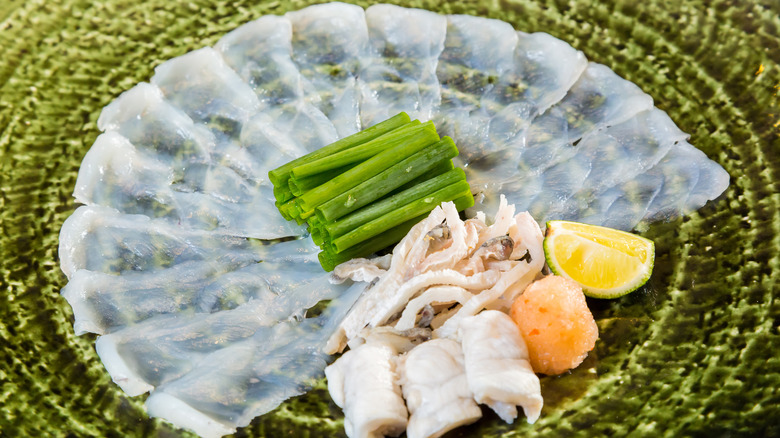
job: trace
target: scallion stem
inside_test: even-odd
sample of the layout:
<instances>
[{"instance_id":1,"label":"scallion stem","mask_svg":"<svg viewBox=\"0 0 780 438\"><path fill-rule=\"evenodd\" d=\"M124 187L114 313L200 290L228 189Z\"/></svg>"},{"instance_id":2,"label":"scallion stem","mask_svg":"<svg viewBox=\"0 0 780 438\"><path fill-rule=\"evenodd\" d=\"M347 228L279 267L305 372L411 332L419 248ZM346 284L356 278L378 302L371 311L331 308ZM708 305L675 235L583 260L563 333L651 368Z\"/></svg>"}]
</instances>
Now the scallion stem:
<instances>
[{"instance_id":1,"label":"scallion stem","mask_svg":"<svg viewBox=\"0 0 780 438\"><path fill-rule=\"evenodd\" d=\"M295 167L339 152L367 142L410 122L410 118L407 114L403 112L389 119L330 144L281 166L269 172L269 178L274 186L286 186L290 175L290 170Z\"/></svg>"},{"instance_id":2,"label":"scallion stem","mask_svg":"<svg viewBox=\"0 0 780 438\"><path fill-rule=\"evenodd\" d=\"M416 178L427 173L441 162L450 160L458 154L458 150L451 138L445 137L439 141L409 156L356 186L339 195L332 198L316 208L317 214L323 222L332 222L377 200L399 187Z\"/></svg>"}]
</instances>

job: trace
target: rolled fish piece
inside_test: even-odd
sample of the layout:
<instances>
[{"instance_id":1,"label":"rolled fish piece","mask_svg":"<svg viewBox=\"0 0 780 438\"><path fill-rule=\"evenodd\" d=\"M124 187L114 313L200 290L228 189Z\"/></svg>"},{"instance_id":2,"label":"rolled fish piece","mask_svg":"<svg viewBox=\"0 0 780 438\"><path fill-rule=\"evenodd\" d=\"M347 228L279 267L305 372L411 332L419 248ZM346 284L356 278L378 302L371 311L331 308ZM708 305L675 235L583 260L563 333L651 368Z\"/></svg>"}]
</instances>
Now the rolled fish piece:
<instances>
[{"instance_id":1,"label":"rolled fish piece","mask_svg":"<svg viewBox=\"0 0 780 438\"><path fill-rule=\"evenodd\" d=\"M344 411L346 435L351 438L389 436L399 436L406 428L408 415L396 374L396 364L398 353L392 345L373 340L347 352L324 370L328 381L328 390L335 403Z\"/></svg>"},{"instance_id":2,"label":"rolled fish piece","mask_svg":"<svg viewBox=\"0 0 780 438\"><path fill-rule=\"evenodd\" d=\"M399 365L400 382L410 415L406 433L409 438L420 438L437 437L459 426L472 423L482 417L482 413L471 395L464 367L464 357L460 344L455 341L447 339L434 339L417 346L401 358Z\"/></svg>"},{"instance_id":3,"label":"rolled fish piece","mask_svg":"<svg viewBox=\"0 0 780 438\"><path fill-rule=\"evenodd\" d=\"M471 392L478 403L487 405L493 410L507 423L512 423L517 415L516 405L523 407L528 423L532 424L539 418L543 404L540 383L529 362L528 350L517 326L507 314L493 310L488 310L463 320L460 324L460 336L462 344L467 381Z\"/></svg>"}]
</instances>

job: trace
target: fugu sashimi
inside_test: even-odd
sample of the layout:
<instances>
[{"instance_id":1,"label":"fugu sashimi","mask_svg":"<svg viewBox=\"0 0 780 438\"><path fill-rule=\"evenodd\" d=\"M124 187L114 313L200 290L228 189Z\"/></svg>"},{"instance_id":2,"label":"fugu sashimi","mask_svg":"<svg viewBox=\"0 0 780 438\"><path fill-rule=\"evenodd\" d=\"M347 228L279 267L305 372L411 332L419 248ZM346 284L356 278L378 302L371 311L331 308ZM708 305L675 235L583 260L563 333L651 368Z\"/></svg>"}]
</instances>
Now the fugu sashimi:
<instances>
[{"instance_id":1,"label":"fugu sashimi","mask_svg":"<svg viewBox=\"0 0 780 438\"><path fill-rule=\"evenodd\" d=\"M186 113L196 122L204 124L219 137L237 138L243 123L260 108L260 102L250 87L224 61L217 51L208 46L167 61L156 67L151 82L162 90L166 99Z\"/></svg>"},{"instance_id":2,"label":"fugu sashimi","mask_svg":"<svg viewBox=\"0 0 780 438\"><path fill-rule=\"evenodd\" d=\"M264 307L257 314L269 319L279 320L289 317L302 317L304 311L321 300L334 298L342 288L329 282L329 276L321 270L317 257L318 249L308 238L261 246L260 263L250 260L213 260L185 262L168 268L151 272L131 272L120 276L84 270L77 270L62 293L72 306L75 319L74 327L77 333L91 332L101 334L113 331L120 327L134 324L160 314L183 313L212 313L235 308L250 301L262 303Z\"/></svg>"},{"instance_id":3,"label":"fugu sashimi","mask_svg":"<svg viewBox=\"0 0 780 438\"><path fill-rule=\"evenodd\" d=\"M263 328L262 334L269 335L278 320L261 318L261 302L252 301L235 309L211 314L173 315L162 315L113 333L99 337L96 346L97 352L115 382L129 395L134 396L151 390L155 387L177 378L192 370L203 357L215 351L250 337Z\"/></svg>"},{"instance_id":4,"label":"fugu sashimi","mask_svg":"<svg viewBox=\"0 0 780 438\"><path fill-rule=\"evenodd\" d=\"M523 207L529 211L534 217L567 219L571 217L579 217L580 205L590 199L597 197L607 189L625 182L657 164L675 144L686 139L688 135L679 130L664 112L655 109L638 114L627 121L587 135L577 146L575 154L568 160L554 165L538 177L544 179L542 185L546 188L524 203Z\"/></svg>"},{"instance_id":5,"label":"fugu sashimi","mask_svg":"<svg viewBox=\"0 0 780 438\"><path fill-rule=\"evenodd\" d=\"M585 221L598 222L617 228L639 215L650 220L668 220L701 207L715 194L723 192L728 186L729 176L719 165L707 159L703 152L685 142L680 142L668 152L660 162L635 178L605 193L604 199L595 201L610 205L605 213L594 213L592 205L583 215Z\"/></svg>"},{"instance_id":6,"label":"fugu sashimi","mask_svg":"<svg viewBox=\"0 0 780 438\"><path fill-rule=\"evenodd\" d=\"M439 56L443 50L448 20L444 16L420 9L413 9L384 4L370 6L366 11L369 39L370 55L362 60L358 78L361 99L360 104L360 115L363 126L370 126L403 111L413 119L424 121L430 120L441 100L440 89L436 71Z\"/></svg>"},{"instance_id":7,"label":"fugu sashimi","mask_svg":"<svg viewBox=\"0 0 780 438\"><path fill-rule=\"evenodd\" d=\"M287 398L304 393L314 380L321 377L330 357L322 352L325 342L336 328L336 324L351 306L366 286L361 284L354 284L334 301L322 316L297 322L285 322L272 327L271 333L259 332L250 338L214 352L201 360L196 368L179 378L157 388L145 402L150 415L163 418L178 426L190 429L204 437L217 437L234 432L236 428L248 425L253 418L274 409Z\"/></svg>"},{"instance_id":8,"label":"fugu sashimi","mask_svg":"<svg viewBox=\"0 0 780 438\"><path fill-rule=\"evenodd\" d=\"M292 25L286 17L268 15L243 25L227 34L215 45L215 49L221 54L225 61L255 92L260 102L265 106L283 104L302 99L308 90L304 90L305 82L292 60Z\"/></svg>"},{"instance_id":9,"label":"fugu sashimi","mask_svg":"<svg viewBox=\"0 0 780 438\"><path fill-rule=\"evenodd\" d=\"M74 193L76 200L86 205L100 205L114 208L124 213L145 215L154 218L164 218L172 223L205 230L214 230L220 233L262 238L277 238L304 234L302 228L275 215L262 219L253 218L253 213L274 208L272 188L268 187L258 190L229 168L217 165L191 163L183 168L176 169L166 165L153 156L139 152L129 141L113 130L99 136L82 163Z\"/></svg>"},{"instance_id":10,"label":"fugu sashimi","mask_svg":"<svg viewBox=\"0 0 780 438\"><path fill-rule=\"evenodd\" d=\"M273 327L281 321L303 318L303 312L321 300L337 298L347 287L321 284L313 288L308 284L303 294L300 286L297 291L274 290L268 289L268 294L251 297L244 303L234 308L228 307L216 313L200 313L159 315L132 326L99 338L96 345L97 351L115 382L130 395L137 395L181 376L198 366L198 362L210 353L252 336L269 336L274 334Z\"/></svg>"},{"instance_id":11,"label":"fugu sashimi","mask_svg":"<svg viewBox=\"0 0 780 438\"><path fill-rule=\"evenodd\" d=\"M437 128L442 134L451 136L458 144L461 155L468 161L484 154L483 150L489 145L488 138L490 118L504 106L500 103L492 101L488 95L494 88L500 77L512 69L513 57L518 38L517 34L511 26L505 22L464 15L447 15L447 32L444 49L439 59L436 72L441 86L441 104L434 118Z\"/></svg>"},{"instance_id":12,"label":"fugu sashimi","mask_svg":"<svg viewBox=\"0 0 780 438\"><path fill-rule=\"evenodd\" d=\"M454 270L425 274L424 280L399 292L408 299L448 278L465 287L458 305L429 321L437 336L455 337L461 322L487 308L501 308L542 268L541 233L536 223L555 216L628 230L642 221L667 219L697 209L726 189L730 177L723 169L692 146L662 111L653 109L652 98L605 66L587 62L582 52L545 33L526 34L499 20L379 5L368 8L332 2L255 20L224 36L218 43L161 63L149 82L130 89L105 108L97 123L103 133L86 156L77 180L76 200L84 204L63 225L60 236L60 266L70 281L62 292L74 309L76 332L109 333L100 344L105 361L115 360L112 373L129 376L124 385L131 394L155 388L147 401L148 412L206 437L227 434L304 390L312 378L320 377L328 359L321 351L330 336L329 352L342 350L346 336L389 320L403 310L394 305L378 306L378 298L394 297L406 274L401 265L408 262L416 269L441 268L441 260L422 265L431 244L398 243L391 265L369 271L387 278L354 304L361 292L355 288L335 300L320 318L299 320L313 303L336 296L341 286L328 285L310 238L271 244L257 240L305 236L305 229L283 219L276 209L267 171L403 110L420 119L433 119L442 135L453 136L480 210L495 211L502 194L521 211L530 208L536 215L500 216L485 235L514 239L513 256L527 250L531 260L478 261L507 268L503 281L472 270L473 282ZM482 413L473 402L452 405L463 415L433 422L421 407L409 429L410 437L438 433L459 422L476 420ZM428 406L438 406L463 398L462 354L451 344L438 349L457 383L448 397ZM469 222L453 231L458 238L480 234ZM445 216L439 208L425 225L426 232L440 225ZM231 331L236 320L261 328ZM462 245L443 250L442 256L463 252ZM272 328L263 325L270 320L285 320ZM497 405L502 414L512 414L509 406ZM417 382L424 389L431 386L431 379ZM432 377L415 365L423 379ZM403 322L415 324L416 313Z\"/></svg>"},{"instance_id":13,"label":"fugu sashimi","mask_svg":"<svg viewBox=\"0 0 780 438\"><path fill-rule=\"evenodd\" d=\"M192 261L179 264L170 268L153 272L132 272L121 275L110 274L79 269L72 275L69 282L62 290L62 295L67 299L73 310L75 320L74 329L78 335L88 332L102 334L110 332L117 328L133 324L159 314L176 313L192 308L196 297L203 288L215 281L215 278L243 265L234 265L230 263Z\"/></svg>"},{"instance_id":14,"label":"fugu sashimi","mask_svg":"<svg viewBox=\"0 0 780 438\"><path fill-rule=\"evenodd\" d=\"M194 123L188 115L165 100L161 90L157 86L147 83L141 83L124 92L116 99L103 109L98 120L98 128L105 132L115 131L125 137L136 147L151 155L160 162L168 165L177 172L192 163L211 163L211 153L216 146L216 138L204 125Z\"/></svg>"},{"instance_id":15,"label":"fugu sashimi","mask_svg":"<svg viewBox=\"0 0 780 438\"><path fill-rule=\"evenodd\" d=\"M66 220L61 230L59 252L62 270L69 278L79 269L122 275L132 271L152 271L164 269L189 261L221 260L238 262L261 261L264 247L261 242L239 237L228 236L201 230L194 230L175 226L164 220L154 220L142 215L124 215L109 207L95 206L82 206Z\"/></svg>"},{"instance_id":16,"label":"fugu sashimi","mask_svg":"<svg viewBox=\"0 0 780 438\"><path fill-rule=\"evenodd\" d=\"M362 129L359 114L359 93L357 87L357 77L360 60L367 56L368 44L368 35L364 10L357 6L340 3L329 3L310 7L289 13L285 16L291 21L293 28L292 44L293 52L292 58L302 75L307 80L314 91L307 95L307 99L321 110L333 123L342 138Z\"/></svg>"},{"instance_id":17,"label":"fugu sashimi","mask_svg":"<svg viewBox=\"0 0 780 438\"><path fill-rule=\"evenodd\" d=\"M303 101L296 101L291 103L268 108L256 114L245 124L240 137L240 143L245 153L247 164L254 168L254 173L263 174L299 157L322 147L335 141L339 138L336 130L332 123L315 107Z\"/></svg>"}]
</instances>

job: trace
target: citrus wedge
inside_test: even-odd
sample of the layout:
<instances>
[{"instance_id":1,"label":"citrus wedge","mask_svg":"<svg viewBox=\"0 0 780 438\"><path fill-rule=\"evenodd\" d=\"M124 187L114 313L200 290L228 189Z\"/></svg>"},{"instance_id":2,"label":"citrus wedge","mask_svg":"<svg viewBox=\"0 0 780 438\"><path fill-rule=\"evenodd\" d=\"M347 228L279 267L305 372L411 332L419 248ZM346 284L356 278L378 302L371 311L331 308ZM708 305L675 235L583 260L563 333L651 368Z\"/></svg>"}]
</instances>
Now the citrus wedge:
<instances>
[{"instance_id":1,"label":"citrus wedge","mask_svg":"<svg viewBox=\"0 0 780 438\"><path fill-rule=\"evenodd\" d=\"M654 261L654 244L651 240L629 233L609 228L561 220L547 221L547 229L544 241L544 250L547 264L555 274L567 277L579 283L587 296L597 298L615 298L630 293L646 283L652 272Z\"/></svg>"}]
</instances>

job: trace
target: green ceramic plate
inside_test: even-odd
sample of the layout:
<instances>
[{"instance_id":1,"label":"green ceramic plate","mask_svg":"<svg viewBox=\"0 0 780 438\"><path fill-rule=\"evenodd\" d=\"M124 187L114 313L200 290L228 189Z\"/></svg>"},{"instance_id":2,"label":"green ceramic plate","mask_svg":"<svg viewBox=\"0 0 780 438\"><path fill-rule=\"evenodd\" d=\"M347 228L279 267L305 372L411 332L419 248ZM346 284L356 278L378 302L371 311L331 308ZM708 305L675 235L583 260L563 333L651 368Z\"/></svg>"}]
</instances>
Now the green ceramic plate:
<instances>
[{"instance_id":1,"label":"green ceramic plate","mask_svg":"<svg viewBox=\"0 0 780 438\"><path fill-rule=\"evenodd\" d=\"M780 436L780 296L780 158L780 37L779 1L553 0L499 0L457 2L411 0L402 4L448 13L468 13L506 20L522 31L545 31L566 41L644 89L692 137L691 141L730 172L733 183L723 196L689 217L640 229L657 243L656 269L647 287L616 301L591 301L602 337L585 363L571 374L542 380L545 408L538 424L505 425L489 412L478 424L453 432L453 436L609 436ZM70 306L58 295L65 282L57 257L58 229L75 208L71 195L81 160L98 134L96 120L102 107L136 83L149 79L159 62L215 42L228 31L249 20L307 6L309 2L124 0L0 0L0 347L0 436L180 436L188 435L144 414L142 397L128 398L109 379L94 351L94 336L74 337ZM313 392L286 403L238 433L243 436L343 436L341 412L330 402L322 382Z\"/></svg>"}]
</instances>

